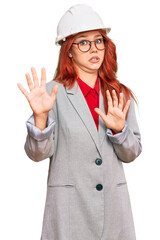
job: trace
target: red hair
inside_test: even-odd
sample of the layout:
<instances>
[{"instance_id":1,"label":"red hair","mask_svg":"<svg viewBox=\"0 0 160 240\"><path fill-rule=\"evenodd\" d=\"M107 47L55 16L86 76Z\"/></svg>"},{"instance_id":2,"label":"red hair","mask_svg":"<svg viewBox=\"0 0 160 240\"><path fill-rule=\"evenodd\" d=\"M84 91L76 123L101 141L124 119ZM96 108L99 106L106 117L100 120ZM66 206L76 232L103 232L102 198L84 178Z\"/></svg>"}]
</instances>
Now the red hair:
<instances>
[{"instance_id":1,"label":"red hair","mask_svg":"<svg viewBox=\"0 0 160 240\"><path fill-rule=\"evenodd\" d=\"M119 97L120 92L123 92L125 99L128 100L131 96L135 101L135 97L133 95L132 91L124 85L120 83L116 76L117 68L117 62L116 47L115 45L107 35L106 35L104 30L100 29L98 30L103 37L104 37L105 41L105 46L106 46L104 59L102 64L98 72L98 74L100 81L101 91L103 96L103 100L104 108L107 115L107 113L108 107L106 95L106 91L107 89L111 92L114 88L116 92L118 97ZM68 53L71 47L76 35L71 35L62 43L60 51L58 63L54 78L54 80L64 85L64 87L72 88L74 84L77 79L77 73L74 65L71 59L70 57L69 59Z\"/></svg>"}]
</instances>

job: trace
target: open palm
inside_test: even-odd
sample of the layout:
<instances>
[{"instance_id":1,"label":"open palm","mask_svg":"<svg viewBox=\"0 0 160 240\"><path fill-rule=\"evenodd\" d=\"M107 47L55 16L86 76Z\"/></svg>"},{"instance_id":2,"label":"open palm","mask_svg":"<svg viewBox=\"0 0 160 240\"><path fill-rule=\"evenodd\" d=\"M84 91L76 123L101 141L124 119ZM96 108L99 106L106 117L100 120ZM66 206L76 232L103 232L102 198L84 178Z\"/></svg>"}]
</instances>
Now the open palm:
<instances>
[{"instance_id":1,"label":"open palm","mask_svg":"<svg viewBox=\"0 0 160 240\"><path fill-rule=\"evenodd\" d=\"M125 125L125 121L126 117L130 104L130 100L129 100L124 104L124 100L123 93L120 93L119 100L119 102L115 90L112 90L112 97L111 96L109 90L107 90L106 93L107 98L108 102L108 113L106 114L102 113L104 112L98 108L95 108L95 111L100 115L104 122L106 126L116 133L121 132ZM112 98L113 97L113 100Z\"/></svg>"},{"instance_id":2,"label":"open palm","mask_svg":"<svg viewBox=\"0 0 160 240\"><path fill-rule=\"evenodd\" d=\"M45 68L42 68L41 71L41 82L40 86L39 83L37 75L35 68L32 67L31 70L33 79L33 83L30 76L31 75L27 73L25 76L26 76L27 81L30 91L30 93L25 89L23 87L19 82L17 85L21 91L26 97L34 113L34 115L39 116L43 114L48 114L48 113L52 108L55 102L57 93L58 87L56 84L52 90L52 91L51 95L49 95L46 89L46 72Z\"/></svg>"}]
</instances>

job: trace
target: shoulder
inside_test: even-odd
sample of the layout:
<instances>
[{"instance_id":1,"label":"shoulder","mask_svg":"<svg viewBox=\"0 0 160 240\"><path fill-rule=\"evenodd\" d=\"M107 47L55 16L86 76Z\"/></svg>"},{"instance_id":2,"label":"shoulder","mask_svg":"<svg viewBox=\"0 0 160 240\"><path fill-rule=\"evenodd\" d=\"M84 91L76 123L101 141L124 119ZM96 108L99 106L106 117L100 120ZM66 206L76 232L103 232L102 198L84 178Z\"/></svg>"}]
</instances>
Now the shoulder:
<instances>
[{"instance_id":1,"label":"shoulder","mask_svg":"<svg viewBox=\"0 0 160 240\"><path fill-rule=\"evenodd\" d=\"M131 99L129 110L127 116L127 122L133 123L134 121L134 124L137 120L136 121L137 117L137 104L136 104L134 99L131 97L130 96L130 101Z\"/></svg>"},{"instance_id":2,"label":"shoulder","mask_svg":"<svg viewBox=\"0 0 160 240\"><path fill-rule=\"evenodd\" d=\"M58 93L60 91L64 91L64 87L63 84L59 83L54 80L52 80L46 83L47 92L50 94L51 94L52 90L55 85L58 85Z\"/></svg>"}]
</instances>

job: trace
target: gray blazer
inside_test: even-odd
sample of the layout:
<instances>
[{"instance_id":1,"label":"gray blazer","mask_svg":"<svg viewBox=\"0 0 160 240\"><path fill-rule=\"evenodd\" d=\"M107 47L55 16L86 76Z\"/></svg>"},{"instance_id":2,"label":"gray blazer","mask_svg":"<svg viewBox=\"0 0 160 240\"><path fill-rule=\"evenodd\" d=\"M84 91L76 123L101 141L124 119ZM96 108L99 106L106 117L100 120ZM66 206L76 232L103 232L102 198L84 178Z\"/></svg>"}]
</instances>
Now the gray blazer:
<instances>
[{"instance_id":1,"label":"gray blazer","mask_svg":"<svg viewBox=\"0 0 160 240\"><path fill-rule=\"evenodd\" d=\"M45 207L41 240L135 240L135 233L130 202L125 175L124 172L122 162L128 163L134 160L141 152L140 134L136 119L133 100L132 100L125 126L122 132L113 136L111 131L105 125L102 119L99 116L99 131L97 129L85 99L77 83L74 86L71 90L67 90L60 83L55 104L48 117L47 127L42 131L34 126L34 117L32 115L27 122L28 133L25 144L25 150L29 158L36 162L50 157L50 162L47 186L47 194ZM56 82L51 80L47 85L47 90L50 95L52 90ZM103 98L100 90L100 109L104 112L103 103Z\"/></svg>"}]
</instances>

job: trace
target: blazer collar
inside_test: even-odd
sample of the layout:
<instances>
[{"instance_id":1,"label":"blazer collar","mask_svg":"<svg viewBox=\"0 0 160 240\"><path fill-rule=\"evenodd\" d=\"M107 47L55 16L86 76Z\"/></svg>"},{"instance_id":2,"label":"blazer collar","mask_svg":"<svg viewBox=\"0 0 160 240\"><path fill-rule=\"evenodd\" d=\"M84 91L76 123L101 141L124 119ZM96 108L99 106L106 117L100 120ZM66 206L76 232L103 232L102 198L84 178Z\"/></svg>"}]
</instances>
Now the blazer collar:
<instances>
[{"instance_id":1,"label":"blazer collar","mask_svg":"<svg viewBox=\"0 0 160 240\"><path fill-rule=\"evenodd\" d=\"M82 120L84 124L91 136L102 158L101 150L101 146L103 141L106 134L106 127L103 121L99 115L99 128L98 132L93 118L89 108L85 99L82 92L79 87L77 81L76 81L74 85L71 89L67 89L66 87L66 92L69 99L76 111L79 116ZM104 113L103 101L103 97L100 90L99 91L99 107ZM100 80L99 83L100 85Z\"/></svg>"}]
</instances>

